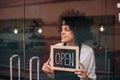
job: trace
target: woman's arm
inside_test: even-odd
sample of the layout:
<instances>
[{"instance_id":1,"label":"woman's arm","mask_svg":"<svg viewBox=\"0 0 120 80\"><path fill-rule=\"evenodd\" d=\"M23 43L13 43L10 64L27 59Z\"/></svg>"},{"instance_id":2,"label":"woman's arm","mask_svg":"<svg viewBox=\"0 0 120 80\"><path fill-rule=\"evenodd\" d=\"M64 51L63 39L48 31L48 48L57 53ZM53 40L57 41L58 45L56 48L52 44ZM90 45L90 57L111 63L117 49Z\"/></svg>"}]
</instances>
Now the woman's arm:
<instances>
[{"instance_id":1,"label":"woman's arm","mask_svg":"<svg viewBox=\"0 0 120 80\"><path fill-rule=\"evenodd\" d=\"M81 48L82 50L80 54L80 69L76 70L76 74L83 80L96 80L95 67L95 60L94 53L93 49L87 46L85 46Z\"/></svg>"}]
</instances>

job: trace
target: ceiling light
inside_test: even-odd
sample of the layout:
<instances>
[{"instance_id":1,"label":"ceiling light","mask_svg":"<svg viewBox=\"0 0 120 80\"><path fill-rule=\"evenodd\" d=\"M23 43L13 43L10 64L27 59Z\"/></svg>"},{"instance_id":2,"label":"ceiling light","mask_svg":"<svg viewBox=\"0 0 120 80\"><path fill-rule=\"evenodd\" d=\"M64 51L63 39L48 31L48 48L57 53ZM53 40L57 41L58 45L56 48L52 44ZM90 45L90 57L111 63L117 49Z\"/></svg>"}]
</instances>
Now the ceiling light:
<instances>
[{"instance_id":1,"label":"ceiling light","mask_svg":"<svg viewBox=\"0 0 120 80\"><path fill-rule=\"evenodd\" d=\"M102 33L104 30L104 26L102 24L99 29Z\"/></svg>"},{"instance_id":2,"label":"ceiling light","mask_svg":"<svg viewBox=\"0 0 120 80\"><path fill-rule=\"evenodd\" d=\"M42 29L40 27L38 30L38 33L42 33Z\"/></svg>"},{"instance_id":3,"label":"ceiling light","mask_svg":"<svg viewBox=\"0 0 120 80\"><path fill-rule=\"evenodd\" d=\"M18 29L16 27L13 32L15 33L13 34L17 34L18 33Z\"/></svg>"},{"instance_id":4,"label":"ceiling light","mask_svg":"<svg viewBox=\"0 0 120 80\"><path fill-rule=\"evenodd\" d=\"M120 8L120 3L117 3L117 8Z\"/></svg>"}]
</instances>

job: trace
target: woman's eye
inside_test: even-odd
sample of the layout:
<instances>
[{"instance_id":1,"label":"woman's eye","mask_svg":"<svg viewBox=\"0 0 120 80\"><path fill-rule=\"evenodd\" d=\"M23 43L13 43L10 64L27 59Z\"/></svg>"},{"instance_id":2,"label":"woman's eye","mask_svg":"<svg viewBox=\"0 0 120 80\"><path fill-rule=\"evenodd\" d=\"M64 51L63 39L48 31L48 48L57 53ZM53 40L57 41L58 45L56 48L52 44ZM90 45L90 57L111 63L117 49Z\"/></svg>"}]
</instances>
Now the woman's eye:
<instances>
[{"instance_id":1,"label":"woman's eye","mask_svg":"<svg viewBox=\"0 0 120 80\"><path fill-rule=\"evenodd\" d=\"M66 28L65 29L66 31L70 31L70 29Z\"/></svg>"}]
</instances>

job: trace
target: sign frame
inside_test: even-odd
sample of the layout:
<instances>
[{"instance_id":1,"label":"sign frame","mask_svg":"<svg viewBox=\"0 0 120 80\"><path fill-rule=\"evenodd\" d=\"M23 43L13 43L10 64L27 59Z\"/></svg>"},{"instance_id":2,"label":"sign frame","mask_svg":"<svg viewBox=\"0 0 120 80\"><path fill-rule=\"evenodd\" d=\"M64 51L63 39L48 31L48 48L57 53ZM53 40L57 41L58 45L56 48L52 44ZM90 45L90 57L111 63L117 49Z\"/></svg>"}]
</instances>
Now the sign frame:
<instances>
[{"instance_id":1,"label":"sign frame","mask_svg":"<svg viewBox=\"0 0 120 80\"><path fill-rule=\"evenodd\" d=\"M79 69L80 56L79 55L79 47L77 46L63 46L51 45L51 54L50 52L51 64L53 65L51 65L54 70L65 71L74 72L76 70L74 69ZM71 68L59 67L54 66L54 56L55 52L54 54L54 49L62 49L71 50L75 50L76 54L75 52L75 64L76 64L75 68Z\"/></svg>"}]
</instances>

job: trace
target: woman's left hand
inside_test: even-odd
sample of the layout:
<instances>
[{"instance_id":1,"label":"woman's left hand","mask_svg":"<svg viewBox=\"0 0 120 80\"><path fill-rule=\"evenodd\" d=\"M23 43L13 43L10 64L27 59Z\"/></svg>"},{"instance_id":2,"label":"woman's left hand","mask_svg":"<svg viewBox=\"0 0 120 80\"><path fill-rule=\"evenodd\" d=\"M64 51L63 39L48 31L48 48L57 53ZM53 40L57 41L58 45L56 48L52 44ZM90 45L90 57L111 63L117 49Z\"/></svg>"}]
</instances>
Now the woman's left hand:
<instances>
[{"instance_id":1,"label":"woman's left hand","mask_svg":"<svg viewBox=\"0 0 120 80\"><path fill-rule=\"evenodd\" d=\"M81 77L81 78L85 79L86 77L86 72L87 71L83 70L78 69L77 71L76 69L74 73Z\"/></svg>"},{"instance_id":2,"label":"woman's left hand","mask_svg":"<svg viewBox=\"0 0 120 80\"><path fill-rule=\"evenodd\" d=\"M85 79L86 77L86 70L83 64L80 63L80 69L76 69L74 73L81 77L81 78Z\"/></svg>"}]
</instances>

